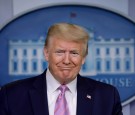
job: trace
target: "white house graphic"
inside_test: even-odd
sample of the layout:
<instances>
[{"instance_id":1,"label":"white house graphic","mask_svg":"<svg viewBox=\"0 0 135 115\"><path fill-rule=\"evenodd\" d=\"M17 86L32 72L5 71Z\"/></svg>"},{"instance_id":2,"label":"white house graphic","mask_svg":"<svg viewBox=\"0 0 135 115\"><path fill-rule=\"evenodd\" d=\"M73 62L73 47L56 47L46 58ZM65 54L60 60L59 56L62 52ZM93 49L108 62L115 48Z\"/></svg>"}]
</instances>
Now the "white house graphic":
<instances>
[{"instance_id":1,"label":"white house graphic","mask_svg":"<svg viewBox=\"0 0 135 115\"><path fill-rule=\"evenodd\" d=\"M106 39L101 37L97 37L99 38L94 39L89 42L89 50L87 58L85 63L82 68L81 73L87 75L105 74L128 74L135 73L135 63L134 59L135 53L134 55L135 50L134 45L135 45L134 38L114 38Z\"/></svg>"},{"instance_id":2,"label":"white house graphic","mask_svg":"<svg viewBox=\"0 0 135 115\"><path fill-rule=\"evenodd\" d=\"M88 75L105 74L130 74L135 73L135 63L134 58L135 54L135 42L134 38L113 38L107 39L100 37L98 37L98 38L90 40L89 43L89 49L88 56L87 56L85 64L83 65L80 73L84 75ZM44 42L44 38L41 37L40 39L35 41L31 40L25 40L27 41L19 40L15 40L17 41L11 40L9 42L9 75L27 75L40 74L47 67L47 63L44 58L43 51Z\"/></svg>"},{"instance_id":3,"label":"white house graphic","mask_svg":"<svg viewBox=\"0 0 135 115\"><path fill-rule=\"evenodd\" d=\"M30 40L24 41L20 40L16 41L10 40L9 43L9 74L12 75L29 75L38 74L42 72L43 72L43 71L46 67L47 66L47 62L45 62L44 55L43 56L43 51L44 41L42 37L38 40L34 41Z\"/></svg>"}]
</instances>

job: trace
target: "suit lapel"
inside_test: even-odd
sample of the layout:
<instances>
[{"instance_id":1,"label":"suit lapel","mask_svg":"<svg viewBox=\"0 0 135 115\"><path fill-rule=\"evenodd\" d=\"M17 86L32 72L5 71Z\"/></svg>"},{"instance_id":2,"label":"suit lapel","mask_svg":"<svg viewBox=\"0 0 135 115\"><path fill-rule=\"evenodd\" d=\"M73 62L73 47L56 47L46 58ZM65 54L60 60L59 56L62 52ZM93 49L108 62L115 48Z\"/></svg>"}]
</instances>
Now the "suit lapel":
<instances>
[{"instance_id":1,"label":"suit lapel","mask_svg":"<svg viewBox=\"0 0 135 115\"><path fill-rule=\"evenodd\" d=\"M83 78L82 78L79 76L78 75L77 82L77 115L83 115L81 114L86 115L92 115L92 113L93 107L92 109L93 105L94 98L94 94L93 92L94 88L95 87L91 86L90 82L87 82L87 80Z\"/></svg>"},{"instance_id":2,"label":"suit lapel","mask_svg":"<svg viewBox=\"0 0 135 115\"><path fill-rule=\"evenodd\" d=\"M35 81L33 85L33 87L29 92L32 104L32 108L34 113L34 115L49 115L48 105L47 96L47 91L45 75L46 72L45 72L40 76ZM84 114L85 115L93 115L92 112L93 108L91 107L93 107L94 95L94 86L93 88L92 83L88 82L87 81L87 80L78 75L77 80L77 111L76 115L80 115Z\"/></svg>"},{"instance_id":3,"label":"suit lapel","mask_svg":"<svg viewBox=\"0 0 135 115\"><path fill-rule=\"evenodd\" d=\"M48 106L47 95L46 82L45 78L45 74L43 74L37 78L37 81L36 79L33 85L33 89L30 90L30 96L32 104L33 112L34 110L34 115L49 115Z\"/></svg>"}]
</instances>

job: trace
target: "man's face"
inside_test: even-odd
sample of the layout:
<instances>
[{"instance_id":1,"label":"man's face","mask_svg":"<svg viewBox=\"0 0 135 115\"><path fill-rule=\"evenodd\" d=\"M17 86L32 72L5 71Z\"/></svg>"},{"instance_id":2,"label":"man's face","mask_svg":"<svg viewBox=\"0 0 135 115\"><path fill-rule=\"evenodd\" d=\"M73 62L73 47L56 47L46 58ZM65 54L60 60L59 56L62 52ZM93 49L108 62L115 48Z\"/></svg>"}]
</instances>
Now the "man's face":
<instances>
[{"instance_id":1,"label":"man's face","mask_svg":"<svg viewBox=\"0 0 135 115\"><path fill-rule=\"evenodd\" d=\"M55 37L54 39L53 37L49 44L44 50L45 58L48 62L49 66L49 69L52 74L55 78L57 80L62 84L65 84L70 82L75 79L75 78L80 70L81 67L83 63L84 65L85 57L83 55L83 43L76 42L63 40L64 39L58 39Z\"/></svg>"}]
</instances>

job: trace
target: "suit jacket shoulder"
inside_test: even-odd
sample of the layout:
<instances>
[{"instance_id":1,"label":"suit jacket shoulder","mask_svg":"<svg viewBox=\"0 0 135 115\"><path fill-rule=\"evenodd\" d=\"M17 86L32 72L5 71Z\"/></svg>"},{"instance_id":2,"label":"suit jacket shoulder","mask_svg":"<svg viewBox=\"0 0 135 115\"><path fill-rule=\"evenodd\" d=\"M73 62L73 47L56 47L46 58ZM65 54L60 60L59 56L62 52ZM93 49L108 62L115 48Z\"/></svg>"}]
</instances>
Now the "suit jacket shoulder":
<instances>
[{"instance_id":1,"label":"suit jacket shoulder","mask_svg":"<svg viewBox=\"0 0 135 115\"><path fill-rule=\"evenodd\" d=\"M45 71L44 73L38 76L21 80L10 83L2 87L0 91L0 115L5 115L9 114L18 115L33 115L34 112L34 115L49 115L48 110L47 95L46 88L45 75Z\"/></svg>"},{"instance_id":2,"label":"suit jacket shoulder","mask_svg":"<svg viewBox=\"0 0 135 115\"><path fill-rule=\"evenodd\" d=\"M78 104L77 111L78 115L82 115L78 113L84 113L82 114L89 115L91 113L93 115L122 115L122 110L120 98L119 94L117 90L114 86L104 83L88 78L82 77L79 74L77 81L77 98ZM81 104L84 106L79 106L79 104Z\"/></svg>"}]
</instances>

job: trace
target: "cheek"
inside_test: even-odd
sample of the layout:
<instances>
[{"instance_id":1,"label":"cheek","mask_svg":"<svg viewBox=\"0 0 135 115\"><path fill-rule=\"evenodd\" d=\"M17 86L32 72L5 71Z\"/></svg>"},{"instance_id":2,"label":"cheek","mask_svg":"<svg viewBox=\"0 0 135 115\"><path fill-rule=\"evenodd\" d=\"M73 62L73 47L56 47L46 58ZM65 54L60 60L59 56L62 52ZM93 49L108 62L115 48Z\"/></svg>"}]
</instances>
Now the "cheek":
<instances>
[{"instance_id":1,"label":"cheek","mask_svg":"<svg viewBox=\"0 0 135 115\"><path fill-rule=\"evenodd\" d=\"M52 63L56 64L62 61L62 57L54 55L51 55L49 58L50 63Z\"/></svg>"},{"instance_id":2,"label":"cheek","mask_svg":"<svg viewBox=\"0 0 135 115\"><path fill-rule=\"evenodd\" d=\"M74 59L72 60L74 63L75 64L78 66L79 66L83 65L84 61L83 59Z\"/></svg>"}]
</instances>

